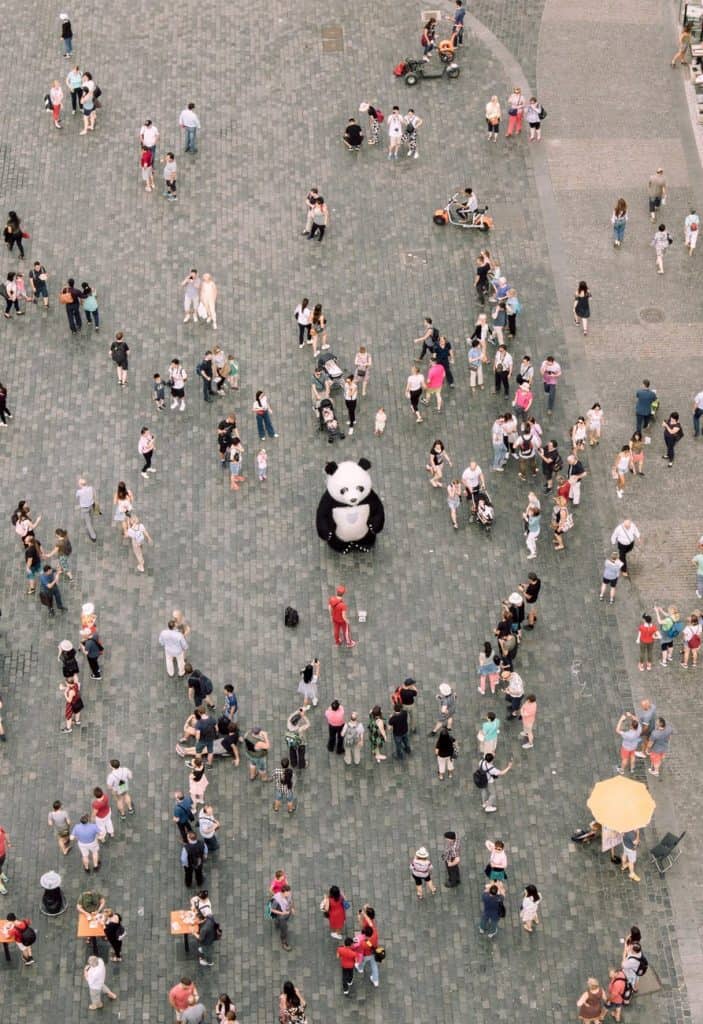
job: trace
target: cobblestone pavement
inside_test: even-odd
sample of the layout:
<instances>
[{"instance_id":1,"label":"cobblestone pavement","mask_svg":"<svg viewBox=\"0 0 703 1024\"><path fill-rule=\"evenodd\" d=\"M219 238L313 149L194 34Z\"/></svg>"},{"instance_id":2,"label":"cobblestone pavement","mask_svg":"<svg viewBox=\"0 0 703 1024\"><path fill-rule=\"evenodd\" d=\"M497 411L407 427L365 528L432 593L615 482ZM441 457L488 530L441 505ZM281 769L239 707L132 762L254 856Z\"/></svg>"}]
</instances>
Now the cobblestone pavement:
<instances>
[{"instance_id":1,"label":"cobblestone pavement","mask_svg":"<svg viewBox=\"0 0 703 1024\"><path fill-rule=\"evenodd\" d=\"M57 796L77 819L113 755L133 767L137 812L106 849L99 885L128 927L124 962L107 975L120 1000L103 1012L129 1020L170 1021L165 991L183 972L192 975L210 1005L221 989L234 995L243 1021L273 1021L281 982L291 976L308 997L311 1021L458 1019L537 1022L575 1019L574 1003L590 973L604 981L629 925L637 921L663 988L630 1014L646 1023L692 1019L674 921L679 892L644 862L640 886L624 881L596 851L575 849L567 836L586 819L587 793L616 766L615 719L642 689L633 661L633 626L644 603L687 595L686 562L697 534L692 445L687 438L674 474L649 461L645 493L614 507L607 444L590 460L585 502L566 554L557 560L544 530L537 568L545 583L540 624L524 643L518 667L541 704L536 747L524 752L513 727L505 725L497 761L516 757L495 816L483 816L471 778L476 730L483 710L503 703L476 695L474 665L506 596L528 571L519 516L526 498L512 470L491 484L498 512L493 537L451 528L443 495L428 488L423 464L434 437L442 437L459 473L473 456L489 469L490 422L504 407L489 391L470 399L463 357L443 412L413 425L402 393L423 315L431 315L462 352L472 319L471 264L485 238L433 227L430 214L452 191L470 182L496 215L490 245L526 300L516 348L539 361L552 349L566 370L552 431L560 440L585 402L604 401L612 447L631 432L628 397L646 368L685 410L701 308L679 244L663 282L650 274L649 223L633 215L617 271L609 241L609 204L626 180L634 210L646 176L665 150L678 214L700 184L684 122L668 121L666 140L645 144L659 129L638 113L630 145L619 144L624 106L596 118L604 138L592 141L592 116L635 71L588 59L618 44L595 17L566 22L538 4L476 5L473 12L537 79L549 114L544 153L531 156L526 143L486 148L482 117L485 98L512 85L498 49L469 33L457 82L424 82L411 92L389 72L418 43L417 11L367 3L268 12L264 29L225 3L148 6L119 3L74 15L77 57L104 89L97 132L83 138L70 114L58 133L40 106L51 79L66 74L53 17L26 18L5 1L0 7L13 50L0 81L19 102L3 104L1 182L5 205L19 211L32 235L27 254L50 268L53 291L69 273L97 288L104 327L73 340L58 304L4 324L2 374L16 418L0 439L7 514L21 496L43 515L40 538L65 524L73 537L77 582L63 590L69 613L52 621L25 596L17 542L9 530L0 548L3 579L2 689L9 740L3 750L0 819L11 835L10 892L0 909L32 914L37 924L36 968L3 965L3 1016L14 1023L87 1014L83 948L75 938L73 903L86 882L76 856L60 859L44 818ZM322 658L321 706L336 696L363 715L409 673L420 681L420 726L410 763L348 768L326 752L321 712L313 713L309 769L298 784L299 808L293 818L272 813L270 791L247 783L244 769L217 765L208 790L222 824L222 854L206 877L224 933L212 970L200 967L168 933L168 911L185 903L169 794L187 778L172 748L189 705L180 683L166 679L156 638L173 606L183 607L193 627L191 657L218 685L235 682L245 723L266 727L280 756L299 669L312 654ZM360 342L368 343L376 362L357 430L333 455L371 458L374 484L386 503L387 526L372 556L341 561L318 542L313 521L330 451L313 428L308 397L311 356L297 349L292 310L303 294L325 305L333 350L348 367ZM327 885L376 905L388 954L378 992L360 979L346 1002L318 904ZM84 679L86 729L62 738L55 644L66 635L77 641L80 604L94 600L106 649L104 683ZM674 694L654 672L651 691L678 731L669 769L656 791L663 814L645 836L648 846L670 821L695 829L694 730L684 719L687 679ZM413 107L422 118L418 161L387 162L383 147L349 155L336 140L361 99ZM161 128L160 153L178 145L177 113L192 98L204 123L197 158L179 157L179 202L142 193L135 134L146 116ZM613 614L596 601L597 574L611 530L626 508L641 522L647 541L629 594ZM509 911L498 941L487 945L477 931L485 839L501 835L510 856ZM452 826L463 836L463 886L418 904L407 867L415 848L427 844L439 874L441 835ZM460 755L453 783L439 783L427 736L441 679L457 687ZM629 7L628 23L664 83L660 115L684 95L665 63L673 30L651 2ZM125 478L154 541L141 577L109 523L111 490ZM242 389L234 401L204 406L193 368L215 339L241 361ZM243 426L249 481L235 496L225 489L213 444L217 420L232 403ZM179 282L191 266L212 272L220 287L218 334L182 322ZM285 866L298 903L290 955L281 952L262 911L267 883L276 867ZM353 653L332 649L325 599L343 578L353 612L369 611ZM257 444L249 405L258 386L268 389L279 439L269 441L270 481L258 489L252 463ZM148 386L177 354L191 373L186 413L155 412ZM584 347L571 332L565 284L583 275L594 289L593 335ZM72 500L78 473L90 474L105 508L94 547L81 533ZM331 208L331 227L322 245L301 238L304 193L317 183ZM55 921L40 918L38 877L51 867L61 869L71 910ZM543 926L529 937L516 919L521 885L533 880L543 893ZM115 329L125 329L131 349L129 388L118 389L106 348ZM157 432L156 476L142 480L135 445L143 423ZM586 86L600 97L584 111L566 88L569 61L577 57ZM698 934L700 891L685 861L677 871L685 880ZM537 196L551 180L556 221L546 222ZM389 414L386 436L373 438L373 413L382 404ZM302 615L297 632L283 629L283 608L291 602ZM663 311L665 332L640 314L649 305ZM675 530L663 488L676 481ZM666 560L651 550L648 537L665 545Z\"/></svg>"}]
</instances>

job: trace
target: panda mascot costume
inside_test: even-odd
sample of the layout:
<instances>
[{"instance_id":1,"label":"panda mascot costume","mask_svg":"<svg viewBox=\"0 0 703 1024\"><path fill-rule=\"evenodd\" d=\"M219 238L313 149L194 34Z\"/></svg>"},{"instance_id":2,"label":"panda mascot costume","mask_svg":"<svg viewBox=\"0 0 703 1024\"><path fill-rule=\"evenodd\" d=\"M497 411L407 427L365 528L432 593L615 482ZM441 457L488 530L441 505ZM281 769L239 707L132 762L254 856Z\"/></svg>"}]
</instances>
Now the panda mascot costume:
<instances>
[{"instance_id":1,"label":"panda mascot costume","mask_svg":"<svg viewBox=\"0 0 703 1024\"><path fill-rule=\"evenodd\" d=\"M341 463L330 462L324 467L327 474L327 489L318 506L316 520L317 531L320 538L328 543L333 550L343 553L371 550L376 541L376 537L384 528L385 516L383 503L372 488L372 482L368 471L372 464L362 457L359 462L345 461Z\"/></svg>"}]
</instances>

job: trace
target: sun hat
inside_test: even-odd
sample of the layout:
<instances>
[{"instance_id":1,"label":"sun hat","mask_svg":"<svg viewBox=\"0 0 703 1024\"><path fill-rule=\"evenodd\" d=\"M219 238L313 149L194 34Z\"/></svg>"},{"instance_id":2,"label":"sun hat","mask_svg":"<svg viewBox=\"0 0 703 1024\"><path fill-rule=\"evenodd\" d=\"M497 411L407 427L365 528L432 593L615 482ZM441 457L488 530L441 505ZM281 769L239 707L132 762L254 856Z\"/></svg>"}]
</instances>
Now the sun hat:
<instances>
[{"instance_id":1,"label":"sun hat","mask_svg":"<svg viewBox=\"0 0 703 1024\"><path fill-rule=\"evenodd\" d=\"M427 850L423 847L416 851L415 858L417 859L426 860L430 858Z\"/></svg>"},{"instance_id":2,"label":"sun hat","mask_svg":"<svg viewBox=\"0 0 703 1024\"><path fill-rule=\"evenodd\" d=\"M451 694L451 686L447 683L441 683L439 686L439 693L443 696L447 696Z\"/></svg>"}]
</instances>

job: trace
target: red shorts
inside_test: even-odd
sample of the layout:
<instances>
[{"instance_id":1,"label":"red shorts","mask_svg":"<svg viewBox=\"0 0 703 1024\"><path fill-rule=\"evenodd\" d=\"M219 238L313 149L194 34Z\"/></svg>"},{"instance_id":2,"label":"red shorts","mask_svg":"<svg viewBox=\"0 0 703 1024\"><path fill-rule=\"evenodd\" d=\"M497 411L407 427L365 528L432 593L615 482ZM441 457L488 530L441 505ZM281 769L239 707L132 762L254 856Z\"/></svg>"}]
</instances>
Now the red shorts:
<instances>
[{"instance_id":1,"label":"red shorts","mask_svg":"<svg viewBox=\"0 0 703 1024\"><path fill-rule=\"evenodd\" d=\"M658 770L665 756L665 753L654 753L650 752L648 756L649 756L652 769Z\"/></svg>"}]
</instances>

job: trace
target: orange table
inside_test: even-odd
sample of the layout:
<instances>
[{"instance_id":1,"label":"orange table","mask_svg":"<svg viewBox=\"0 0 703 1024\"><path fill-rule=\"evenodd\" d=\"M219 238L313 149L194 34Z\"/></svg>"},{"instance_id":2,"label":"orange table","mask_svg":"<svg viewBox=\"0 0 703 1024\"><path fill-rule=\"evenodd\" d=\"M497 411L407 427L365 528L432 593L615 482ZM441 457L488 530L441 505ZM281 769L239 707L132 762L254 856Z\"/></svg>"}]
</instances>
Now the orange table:
<instances>
[{"instance_id":1,"label":"orange table","mask_svg":"<svg viewBox=\"0 0 703 1024\"><path fill-rule=\"evenodd\" d=\"M98 951L97 938L105 937L104 924L104 918L102 914L92 914L87 916L78 912L77 933L77 937L82 938L91 939L92 945L93 955L98 956Z\"/></svg>"},{"instance_id":2,"label":"orange table","mask_svg":"<svg viewBox=\"0 0 703 1024\"><path fill-rule=\"evenodd\" d=\"M182 935L184 940L184 947L186 952L189 952L189 936L198 934L197 914L193 911L189 910L177 910L170 913L170 929L172 935Z\"/></svg>"},{"instance_id":3,"label":"orange table","mask_svg":"<svg viewBox=\"0 0 703 1024\"><path fill-rule=\"evenodd\" d=\"M15 939L10 938L10 934L16 922L11 922L0 918L0 942L3 946L5 958L8 962L11 961L9 946Z\"/></svg>"}]
</instances>

